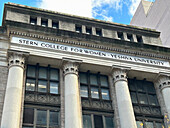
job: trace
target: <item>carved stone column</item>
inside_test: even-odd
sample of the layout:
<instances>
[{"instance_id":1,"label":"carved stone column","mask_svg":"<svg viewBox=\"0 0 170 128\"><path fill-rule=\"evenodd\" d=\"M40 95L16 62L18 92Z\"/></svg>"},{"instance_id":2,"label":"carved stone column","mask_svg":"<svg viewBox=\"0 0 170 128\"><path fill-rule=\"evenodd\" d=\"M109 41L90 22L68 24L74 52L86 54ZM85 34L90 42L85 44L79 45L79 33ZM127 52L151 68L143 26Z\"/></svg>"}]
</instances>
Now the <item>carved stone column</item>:
<instances>
[{"instance_id":1,"label":"carved stone column","mask_svg":"<svg viewBox=\"0 0 170 128\"><path fill-rule=\"evenodd\" d=\"M9 60L9 69L7 85L6 90L4 103L2 116L1 127L2 128L19 128L20 122L21 107L22 101L22 94L23 80L23 76L25 61L27 55L28 57L28 53L19 52L15 51L10 51L8 52Z\"/></svg>"},{"instance_id":2,"label":"carved stone column","mask_svg":"<svg viewBox=\"0 0 170 128\"><path fill-rule=\"evenodd\" d=\"M65 128L82 128L82 113L81 109L80 96L78 80L78 72L79 62L81 61L67 60L68 59L64 60L64 65L63 69L64 71L64 75L65 93Z\"/></svg>"},{"instance_id":3,"label":"carved stone column","mask_svg":"<svg viewBox=\"0 0 170 128\"><path fill-rule=\"evenodd\" d=\"M156 87L157 85L162 93L163 99L165 104L166 110L167 114L168 112L169 119L170 117L170 77L167 75L160 75L156 82L155 81Z\"/></svg>"},{"instance_id":4,"label":"carved stone column","mask_svg":"<svg viewBox=\"0 0 170 128\"><path fill-rule=\"evenodd\" d=\"M135 118L133 109L130 95L128 86L127 77L127 69L121 67L119 70L119 67L116 67L116 70L113 66L114 70L113 68L113 76L114 84L116 92L117 103L118 107L118 111L120 119L121 128L137 128Z\"/></svg>"}]
</instances>

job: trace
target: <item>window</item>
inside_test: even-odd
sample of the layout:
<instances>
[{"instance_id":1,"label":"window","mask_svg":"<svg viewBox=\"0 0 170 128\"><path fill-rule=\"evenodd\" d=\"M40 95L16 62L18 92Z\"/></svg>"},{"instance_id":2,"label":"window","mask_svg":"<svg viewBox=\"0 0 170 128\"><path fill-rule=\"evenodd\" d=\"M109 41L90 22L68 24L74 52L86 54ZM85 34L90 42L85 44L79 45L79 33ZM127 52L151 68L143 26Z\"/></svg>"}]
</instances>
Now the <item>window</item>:
<instances>
[{"instance_id":1,"label":"window","mask_svg":"<svg viewBox=\"0 0 170 128\"><path fill-rule=\"evenodd\" d=\"M131 98L133 105L136 118L137 127L140 128L161 128L163 124L163 117L161 114L161 112L160 107L158 103L156 94L155 90L154 85L152 82L144 80L128 79L128 83L130 92Z\"/></svg>"},{"instance_id":2,"label":"window","mask_svg":"<svg viewBox=\"0 0 170 128\"><path fill-rule=\"evenodd\" d=\"M86 27L86 34L92 34L92 28L88 27Z\"/></svg>"},{"instance_id":3,"label":"window","mask_svg":"<svg viewBox=\"0 0 170 128\"><path fill-rule=\"evenodd\" d=\"M59 23L57 22L52 21L52 28L57 29L59 28Z\"/></svg>"},{"instance_id":4,"label":"window","mask_svg":"<svg viewBox=\"0 0 170 128\"><path fill-rule=\"evenodd\" d=\"M82 31L82 27L80 25L76 25L75 27L75 31L79 33L83 32Z\"/></svg>"},{"instance_id":5,"label":"window","mask_svg":"<svg viewBox=\"0 0 170 128\"><path fill-rule=\"evenodd\" d=\"M122 40L124 40L123 32L117 32L118 38Z\"/></svg>"},{"instance_id":6,"label":"window","mask_svg":"<svg viewBox=\"0 0 170 128\"><path fill-rule=\"evenodd\" d=\"M32 17L30 19L30 24L35 25L37 24L37 19Z\"/></svg>"},{"instance_id":7,"label":"window","mask_svg":"<svg viewBox=\"0 0 170 128\"><path fill-rule=\"evenodd\" d=\"M137 42L142 43L143 42L142 37L142 36L137 35L136 38L137 38Z\"/></svg>"},{"instance_id":8,"label":"window","mask_svg":"<svg viewBox=\"0 0 170 128\"><path fill-rule=\"evenodd\" d=\"M102 30L97 28L96 29L96 35L98 36L102 36Z\"/></svg>"},{"instance_id":9,"label":"window","mask_svg":"<svg viewBox=\"0 0 170 128\"><path fill-rule=\"evenodd\" d=\"M48 26L48 20L42 19L41 22L41 26L46 27Z\"/></svg>"},{"instance_id":10,"label":"window","mask_svg":"<svg viewBox=\"0 0 170 128\"><path fill-rule=\"evenodd\" d=\"M26 91L32 91L42 93L59 94L59 70L54 68L49 67L51 66L46 67L38 66L40 65L35 66L31 65L28 65L27 68L26 86Z\"/></svg>"},{"instance_id":11,"label":"window","mask_svg":"<svg viewBox=\"0 0 170 128\"><path fill-rule=\"evenodd\" d=\"M113 118L112 116L102 115L88 114L83 114L83 128L114 128Z\"/></svg>"},{"instance_id":12,"label":"window","mask_svg":"<svg viewBox=\"0 0 170 128\"><path fill-rule=\"evenodd\" d=\"M81 85L80 87L81 97L87 98L88 96L88 98L99 99L106 100L110 100L110 94L109 90L108 77L104 75L102 75L98 73L99 74L93 74L88 72L86 73L82 73L78 74L80 75L80 85Z\"/></svg>"},{"instance_id":13,"label":"window","mask_svg":"<svg viewBox=\"0 0 170 128\"><path fill-rule=\"evenodd\" d=\"M45 128L59 128L59 111L57 110L50 109L46 109L42 108L44 109L38 108L26 107L25 109L24 107L23 122L23 128L31 128L35 127L38 128L38 127Z\"/></svg>"},{"instance_id":14,"label":"window","mask_svg":"<svg viewBox=\"0 0 170 128\"><path fill-rule=\"evenodd\" d=\"M133 41L133 37L132 34L127 34L127 39L129 39L129 41Z\"/></svg>"}]
</instances>

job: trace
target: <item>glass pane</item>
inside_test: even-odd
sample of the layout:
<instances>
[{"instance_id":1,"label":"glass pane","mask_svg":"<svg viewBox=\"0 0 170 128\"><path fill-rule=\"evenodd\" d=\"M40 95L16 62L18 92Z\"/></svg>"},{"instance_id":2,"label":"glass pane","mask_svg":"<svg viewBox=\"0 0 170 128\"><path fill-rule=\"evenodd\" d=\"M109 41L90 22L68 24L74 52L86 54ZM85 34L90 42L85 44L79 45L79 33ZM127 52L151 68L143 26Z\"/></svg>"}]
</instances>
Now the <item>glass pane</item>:
<instances>
[{"instance_id":1,"label":"glass pane","mask_svg":"<svg viewBox=\"0 0 170 128\"><path fill-rule=\"evenodd\" d=\"M101 89L102 99L109 100L110 100L109 91L108 89Z\"/></svg>"},{"instance_id":2,"label":"glass pane","mask_svg":"<svg viewBox=\"0 0 170 128\"><path fill-rule=\"evenodd\" d=\"M114 128L113 119L112 117L105 117L106 128Z\"/></svg>"},{"instance_id":3,"label":"glass pane","mask_svg":"<svg viewBox=\"0 0 170 128\"><path fill-rule=\"evenodd\" d=\"M50 112L50 126L54 126L59 125L58 119L59 115L59 112L51 111Z\"/></svg>"},{"instance_id":4,"label":"glass pane","mask_svg":"<svg viewBox=\"0 0 170 128\"><path fill-rule=\"evenodd\" d=\"M150 93L155 93L155 89L153 83L149 82L146 82L147 91Z\"/></svg>"},{"instance_id":5,"label":"glass pane","mask_svg":"<svg viewBox=\"0 0 170 128\"><path fill-rule=\"evenodd\" d=\"M139 102L141 104L148 104L148 100L147 99L146 94L138 94L139 98L138 96Z\"/></svg>"},{"instance_id":6,"label":"glass pane","mask_svg":"<svg viewBox=\"0 0 170 128\"><path fill-rule=\"evenodd\" d=\"M59 73L57 69L51 69L50 72L50 79L53 80L59 80Z\"/></svg>"},{"instance_id":7,"label":"glass pane","mask_svg":"<svg viewBox=\"0 0 170 128\"><path fill-rule=\"evenodd\" d=\"M34 91L35 89L35 80L29 79L27 79L26 82L26 90L30 91Z\"/></svg>"},{"instance_id":8,"label":"glass pane","mask_svg":"<svg viewBox=\"0 0 170 128\"><path fill-rule=\"evenodd\" d=\"M30 77L35 77L35 67L33 66L28 66L27 69L27 76Z\"/></svg>"},{"instance_id":9,"label":"glass pane","mask_svg":"<svg viewBox=\"0 0 170 128\"><path fill-rule=\"evenodd\" d=\"M136 91L135 87L134 80L129 79L128 81L129 89L133 91Z\"/></svg>"},{"instance_id":10,"label":"glass pane","mask_svg":"<svg viewBox=\"0 0 170 128\"><path fill-rule=\"evenodd\" d=\"M95 127L93 128L103 128L103 123L102 116L100 116L94 115L94 125Z\"/></svg>"},{"instance_id":11,"label":"glass pane","mask_svg":"<svg viewBox=\"0 0 170 128\"><path fill-rule=\"evenodd\" d=\"M132 103L138 103L137 100L137 98L136 93L132 92L130 93L131 97Z\"/></svg>"},{"instance_id":12,"label":"glass pane","mask_svg":"<svg viewBox=\"0 0 170 128\"><path fill-rule=\"evenodd\" d=\"M158 105L156 95L149 95L149 101L150 105Z\"/></svg>"},{"instance_id":13,"label":"glass pane","mask_svg":"<svg viewBox=\"0 0 170 128\"><path fill-rule=\"evenodd\" d=\"M156 123L156 128L164 128L164 125L161 123Z\"/></svg>"},{"instance_id":14,"label":"glass pane","mask_svg":"<svg viewBox=\"0 0 170 128\"><path fill-rule=\"evenodd\" d=\"M107 76L100 76L101 86L109 87L108 86L108 81Z\"/></svg>"},{"instance_id":15,"label":"glass pane","mask_svg":"<svg viewBox=\"0 0 170 128\"><path fill-rule=\"evenodd\" d=\"M81 97L88 97L88 87L86 86L80 86L80 91Z\"/></svg>"},{"instance_id":16,"label":"glass pane","mask_svg":"<svg viewBox=\"0 0 170 128\"><path fill-rule=\"evenodd\" d=\"M50 82L50 93L57 94L58 94L58 83L56 82Z\"/></svg>"},{"instance_id":17,"label":"glass pane","mask_svg":"<svg viewBox=\"0 0 170 128\"><path fill-rule=\"evenodd\" d=\"M88 84L87 83L87 75L84 73L80 73L80 83Z\"/></svg>"},{"instance_id":18,"label":"glass pane","mask_svg":"<svg viewBox=\"0 0 170 128\"><path fill-rule=\"evenodd\" d=\"M47 76L47 69L45 68L40 67L39 70L39 78L45 78L46 80Z\"/></svg>"},{"instance_id":19,"label":"glass pane","mask_svg":"<svg viewBox=\"0 0 170 128\"><path fill-rule=\"evenodd\" d=\"M90 84L93 85L97 85L98 84L97 81L97 76L95 75L90 75Z\"/></svg>"},{"instance_id":20,"label":"glass pane","mask_svg":"<svg viewBox=\"0 0 170 128\"><path fill-rule=\"evenodd\" d=\"M136 121L137 127L138 128L144 128L143 123L142 121Z\"/></svg>"},{"instance_id":21,"label":"glass pane","mask_svg":"<svg viewBox=\"0 0 170 128\"><path fill-rule=\"evenodd\" d=\"M38 92L47 92L47 81L39 80L38 85Z\"/></svg>"},{"instance_id":22,"label":"glass pane","mask_svg":"<svg viewBox=\"0 0 170 128\"><path fill-rule=\"evenodd\" d=\"M97 98L98 100L99 96L98 88L91 87L91 97L93 98Z\"/></svg>"},{"instance_id":23,"label":"glass pane","mask_svg":"<svg viewBox=\"0 0 170 128\"><path fill-rule=\"evenodd\" d=\"M89 115L83 115L83 128L92 128L91 116Z\"/></svg>"},{"instance_id":24,"label":"glass pane","mask_svg":"<svg viewBox=\"0 0 170 128\"><path fill-rule=\"evenodd\" d=\"M153 122L145 122L146 126L146 128L155 128L153 126Z\"/></svg>"},{"instance_id":25,"label":"glass pane","mask_svg":"<svg viewBox=\"0 0 170 128\"><path fill-rule=\"evenodd\" d=\"M33 124L34 118L34 109L30 108L24 108L23 121L23 123Z\"/></svg>"},{"instance_id":26,"label":"glass pane","mask_svg":"<svg viewBox=\"0 0 170 128\"><path fill-rule=\"evenodd\" d=\"M37 122L35 123L42 125L46 125L47 123L47 111L41 110L37 110Z\"/></svg>"},{"instance_id":27,"label":"glass pane","mask_svg":"<svg viewBox=\"0 0 170 128\"><path fill-rule=\"evenodd\" d=\"M140 91L145 92L144 85L143 86L143 81L138 81L140 80L136 81L137 87L137 91Z\"/></svg>"}]
</instances>

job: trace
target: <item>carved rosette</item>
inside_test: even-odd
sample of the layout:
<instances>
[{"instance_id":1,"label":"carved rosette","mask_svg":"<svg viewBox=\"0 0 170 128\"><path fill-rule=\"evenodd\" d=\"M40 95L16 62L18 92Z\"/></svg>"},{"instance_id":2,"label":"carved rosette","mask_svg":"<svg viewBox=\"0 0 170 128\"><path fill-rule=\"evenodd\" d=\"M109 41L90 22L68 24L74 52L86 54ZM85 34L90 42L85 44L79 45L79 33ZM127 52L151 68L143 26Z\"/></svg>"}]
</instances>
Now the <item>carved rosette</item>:
<instances>
[{"instance_id":1,"label":"carved rosette","mask_svg":"<svg viewBox=\"0 0 170 128\"><path fill-rule=\"evenodd\" d=\"M165 75L163 75L159 76L159 77L155 83L157 87L159 87L160 90L163 90L165 88L170 87L170 77Z\"/></svg>"},{"instance_id":2,"label":"carved rosette","mask_svg":"<svg viewBox=\"0 0 170 128\"><path fill-rule=\"evenodd\" d=\"M115 84L117 81L127 81L127 70L121 69L117 69L113 71L113 80Z\"/></svg>"},{"instance_id":3,"label":"carved rosette","mask_svg":"<svg viewBox=\"0 0 170 128\"><path fill-rule=\"evenodd\" d=\"M29 54L27 53L25 53L17 51L8 51L8 61L9 61L8 65L10 69L12 66L18 66L22 68L24 68L25 64L25 61Z\"/></svg>"}]
</instances>

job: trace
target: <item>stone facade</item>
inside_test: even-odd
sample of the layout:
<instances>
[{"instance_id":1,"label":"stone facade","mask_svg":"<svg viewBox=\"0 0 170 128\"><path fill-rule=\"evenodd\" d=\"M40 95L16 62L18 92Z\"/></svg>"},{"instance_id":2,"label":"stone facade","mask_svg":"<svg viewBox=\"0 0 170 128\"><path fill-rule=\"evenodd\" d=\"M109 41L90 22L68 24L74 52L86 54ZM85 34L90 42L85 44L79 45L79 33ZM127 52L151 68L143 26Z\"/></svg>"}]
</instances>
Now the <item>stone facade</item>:
<instances>
[{"instance_id":1,"label":"stone facade","mask_svg":"<svg viewBox=\"0 0 170 128\"><path fill-rule=\"evenodd\" d=\"M0 79L0 112L1 128L12 128L43 127L49 128L52 125L57 128L81 128L85 127L100 128L114 127L119 128L137 128L140 124L146 128L150 124L156 128L160 128L161 125L169 126L164 118L165 114L169 116L169 104L167 95L169 92L169 82L163 81L161 84L157 79L165 75L169 81L170 67L170 49L162 46L160 38L160 33L154 30L102 21L94 19L86 18L45 10L9 3L4 6L4 15L3 24L0 28L0 64L0 72L2 76ZM165 82L167 88L161 89L159 84L164 85ZM9 116L11 117L9 122Z\"/></svg>"}]
</instances>

